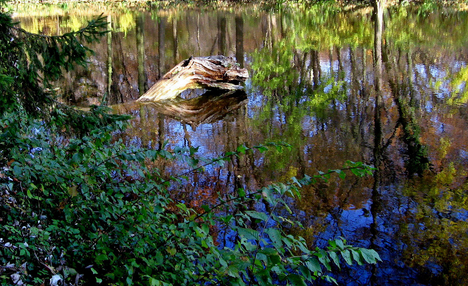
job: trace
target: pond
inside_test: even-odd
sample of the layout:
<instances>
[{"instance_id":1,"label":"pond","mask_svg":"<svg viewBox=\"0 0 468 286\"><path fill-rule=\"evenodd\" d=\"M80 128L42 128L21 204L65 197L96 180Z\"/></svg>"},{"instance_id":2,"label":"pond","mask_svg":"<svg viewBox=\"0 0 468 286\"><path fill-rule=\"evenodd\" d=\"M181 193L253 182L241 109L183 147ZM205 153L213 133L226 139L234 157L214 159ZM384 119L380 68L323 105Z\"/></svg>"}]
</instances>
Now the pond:
<instances>
[{"instance_id":1,"label":"pond","mask_svg":"<svg viewBox=\"0 0 468 286\"><path fill-rule=\"evenodd\" d=\"M342 168L348 160L373 165L376 169L373 177L359 178L349 175L343 180L333 178L302 190L302 198L292 204L305 228L291 231L304 237L309 243L324 246L328 239L344 236L352 245L376 249L384 261L374 266L357 266L334 269L333 275L341 285L466 285L468 268L468 86L468 12L448 8L403 6L374 10L370 8L338 9L320 6L290 8L252 6L223 8L175 6L163 9L149 6L129 8L101 5L90 6L71 4L60 7L27 5L13 8L22 27L28 31L49 34L62 33L79 28L102 11L107 18L110 32L98 43L91 46L95 53L91 56L89 68L80 68L66 75L58 90L64 102L81 107L93 104L108 104L117 112L132 114L131 128L117 136L129 144L172 149L178 146L198 148L200 156L215 158L242 145L253 146L269 142L286 142L292 146L291 150L241 156L225 167L208 166L204 174L195 174L173 191L189 205L196 207L240 188L257 189L274 182L285 182L294 176L313 175L320 171ZM180 107L157 104L140 106L132 103L173 66L191 56L205 56L217 54L231 56L251 73L244 92L209 96L201 101L210 108L192 116L180 112ZM168 174L182 174L186 167L179 165L162 166ZM203 92L194 91L183 96L197 96ZM190 101L199 108L200 101Z\"/></svg>"}]
</instances>

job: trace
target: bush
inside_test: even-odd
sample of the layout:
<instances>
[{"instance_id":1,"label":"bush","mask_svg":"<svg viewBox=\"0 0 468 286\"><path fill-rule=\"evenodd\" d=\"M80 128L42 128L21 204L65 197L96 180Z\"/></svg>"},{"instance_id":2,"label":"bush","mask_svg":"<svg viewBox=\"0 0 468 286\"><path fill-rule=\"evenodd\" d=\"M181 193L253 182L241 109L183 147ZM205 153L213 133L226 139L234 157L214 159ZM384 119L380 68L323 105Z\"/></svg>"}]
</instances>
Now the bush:
<instances>
[{"instance_id":1,"label":"bush","mask_svg":"<svg viewBox=\"0 0 468 286\"><path fill-rule=\"evenodd\" d=\"M214 284L244 285L247 280L252 284L266 285L282 281L299 284L321 277L332 280L322 269L331 270L331 264L340 265L339 255L348 263L375 263L380 258L375 251L348 246L342 238L331 242L327 250L318 249L310 250L301 237L294 237L283 232L280 226L297 223L276 214L245 209L244 205L251 201L267 203L273 211L287 206L287 200L298 195L298 186L312 183L316 178L308 178L286 185L278 184L253 192L242 190L228 200L213 206L203 206L203 211L196 211L172 199L167 190L172 182L163 180L154 167L154 160L182 160L196 163L193 150L160 151L127 147L120 142L112 142L112 132L125 124L121 122L94 130L82 138L67 138L58 136L54 128L45 127L42 121L19 119L17 114L8 114L0 122L2 143L9 142L11 147L3 161L8 162L3 172L0 187L1 246L0 253L2 268L1 278L3 285L9 281L14 283L37 284L62 280L68 284L100 283L165 285ZM235 233L235 247L219 248L212 230L225 226ZM236 151L211 162L222 163L232 157L256 150L264 152L273 147L281 150L285 145L271 143L250 149L242 146ZM351 168L358 176L371 172L367 166L354 164ZM322 178L329 176L328 172L317 177ZM229 210L222 214L217 209Z\"/></svg>"}]
</instances>

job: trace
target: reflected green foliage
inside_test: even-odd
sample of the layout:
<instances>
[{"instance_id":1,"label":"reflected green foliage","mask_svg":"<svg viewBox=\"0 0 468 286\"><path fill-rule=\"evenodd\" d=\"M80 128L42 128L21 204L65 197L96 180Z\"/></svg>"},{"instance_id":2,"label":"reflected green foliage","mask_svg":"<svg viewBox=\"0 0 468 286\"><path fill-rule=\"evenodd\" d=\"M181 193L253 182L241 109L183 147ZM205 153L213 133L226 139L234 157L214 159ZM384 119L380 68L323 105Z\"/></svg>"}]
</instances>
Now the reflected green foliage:
<instances>
[{"instance_id":1,"label":"reflected green foliage","mask_svg":"<svg viewBox=\"0 0 468 286\"><path fill-rule=\"evenodd\" d=\"M418 267L423 270L434 263L442 267L438 276L427 272L427 281L441 285L465 285L468 281L466 276L459 273L466 273L468 262L466 255L468 248L468 223L466 219L466 210L468 209L467 194L466 170L451 164L436 174L428 174L420 179L415 180L412 185L407 185L404 192L418 203L414 211L407 212L407 222L401 225L404 240L409 246L405 253L405 262L413 267Z\"/></svg>"},{"instance_id":2,"label":"reflected green foliage","mask_svg":"<svg viewBox=\"0 0 468 286\"><path fill-rule=\"evenodd\" d=\"M125 35L130 31L134 30L136 27L136 23L135 14L132 12L128 12L123 14L118 17L117 18L116 27L116 31L120 31L125 33Z\"/></svg>"},{"instance_id":3,"label":"reflected green foliage","mask_svg":"<svg viewBox=\"0 0 468 286\"><path fill-rule=\"evenodd\" d=\"M468 13L455 10L446 9L442 10L439 5L433 9L421 10L425 7L424 5L419 8L421 12L415 15L415 8L411 6L402 6L391 9L392 16L391 21L386 22L385 37L395 43L395 47L400 47L406 50L417 45L419 47L427 47L434 48L434 43L441 48L458 49L466 46L466 36L468 32L466 25L460 25L456 23L464 23L467 19ZM438 17L439 13L443 13L445 17ZM456 29L452 28L456 25Z\"/></svg>"},{"instance_id":4,"label":"reflected green foliage","mask_svg":"<svg viewBox=\"0 0 468 286\"><path fill-rule=\"evenodd\" d=\"M63 71L71 70L75 64L85 65L87 56L91 51L83 44L97 41L104 34L102 30L105 26L105 20L101 17L89 22L87 26L77 31L58 36L45 37L40 35L31 34L17 27L9 15L0 12L0 53L2 57L0 64L0 70L3 74L0 78L0 84L3 88L0 91L1 98L0 103L0 113L16 110L21 108L30 114L46 116L49 111L49 107L54 101L52 89L52 82L61 78Z\"/></svg>"},{"instance_id":5,"label":"reflected green foliage","mask_svg":"<svg viewBox=\"0 0 468 286\"><path fill-rule=\"evenodd\" d=\"M274 49L264 49L258 50L252 54L253 59L252 68L254 72L252 81L254 85L263 87L265 95L271 95L274 90L290 86L298 81L299 73L293 62L294 55L290 45L284 39L276 43Z\"/></svg>"},{"instance_id":6,"label":"reflected green foliage","mask_svg":"<svg viewBox=\"0 0 468 286\"><path fill-rule=\"evenodd\" d=\"M450 88L455 92L451 97L447 99L447 103L451 105L459 105L468 103L468 89L467 85L468 79L468 67L462 67L459 72L449 76L450 84Z\"/></svg>"},{"instance_id":7,"label":"reflected green foliage","mask_svg":"<svg viewBox=\"0 0 468 286\"><path fill-rule=\"evenodd\" d=\"M360 46L371 47L372 41L372 23L366 14L362 18L354 17L342 12L341 13L329 12L321 10L307 10L303 16L296 19L297 23L298 33L300 40L297 45L298 49L305 51L310 49L315 50L325 50L334 47L342 48L348 45L353 47ZM291 36L296 35L294 32Z\"/></svg>"}]
</instances>

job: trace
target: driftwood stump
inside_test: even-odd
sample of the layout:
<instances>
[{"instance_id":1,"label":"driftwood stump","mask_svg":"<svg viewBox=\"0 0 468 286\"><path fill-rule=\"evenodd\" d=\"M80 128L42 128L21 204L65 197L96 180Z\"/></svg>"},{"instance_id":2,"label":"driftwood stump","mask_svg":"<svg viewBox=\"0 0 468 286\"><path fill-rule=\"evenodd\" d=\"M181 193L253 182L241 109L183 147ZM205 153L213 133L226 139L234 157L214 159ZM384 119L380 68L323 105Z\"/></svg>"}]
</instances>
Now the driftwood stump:
<instances>
[{"instance_id":1,"label":"driftwood stump","mask_svg":"<svg viewBox=\"0 0 468 286\"><path fill-rule=\"evenodd\" d=\"M239 67L234 58L217 55L219 56L199 57L192 57L181 62L169 71L144 94L137 100L141 102L152 101L158 101L172 99L176 98L183 91L189 89L195 89L199 88L229 90L236 90L244 88L239 84L245 81L249 75L247 70Z\"/></svg>"}]
</instances>

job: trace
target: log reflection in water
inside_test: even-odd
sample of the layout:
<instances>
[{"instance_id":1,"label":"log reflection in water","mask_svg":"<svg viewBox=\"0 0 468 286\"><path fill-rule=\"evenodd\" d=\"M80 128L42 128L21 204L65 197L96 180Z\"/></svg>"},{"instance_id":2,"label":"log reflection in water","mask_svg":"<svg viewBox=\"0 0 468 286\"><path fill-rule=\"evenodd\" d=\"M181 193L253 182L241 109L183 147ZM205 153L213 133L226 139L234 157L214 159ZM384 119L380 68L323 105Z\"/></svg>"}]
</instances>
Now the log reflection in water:
<instances>
[{"instance_id":1,"label":"log reflection in water","mask_svg":"<svg viewBox=\"0 0 468 286\"><path fill-rule=\"evenodd\" d=\"M119 113L130 113L134 110L138 110L141 106L145 106L149 107L156 112L175 119L183 123L191 125L192 129L201 124L208 123L212 123L222 119L231 112L246 104L247 94L242 90L235 90L224 92L217 90L209 90L200 96L189 99L178 98L170 101L156 102L135 102L113 106L113 110Z\"/></svg>"}]
</instances>

